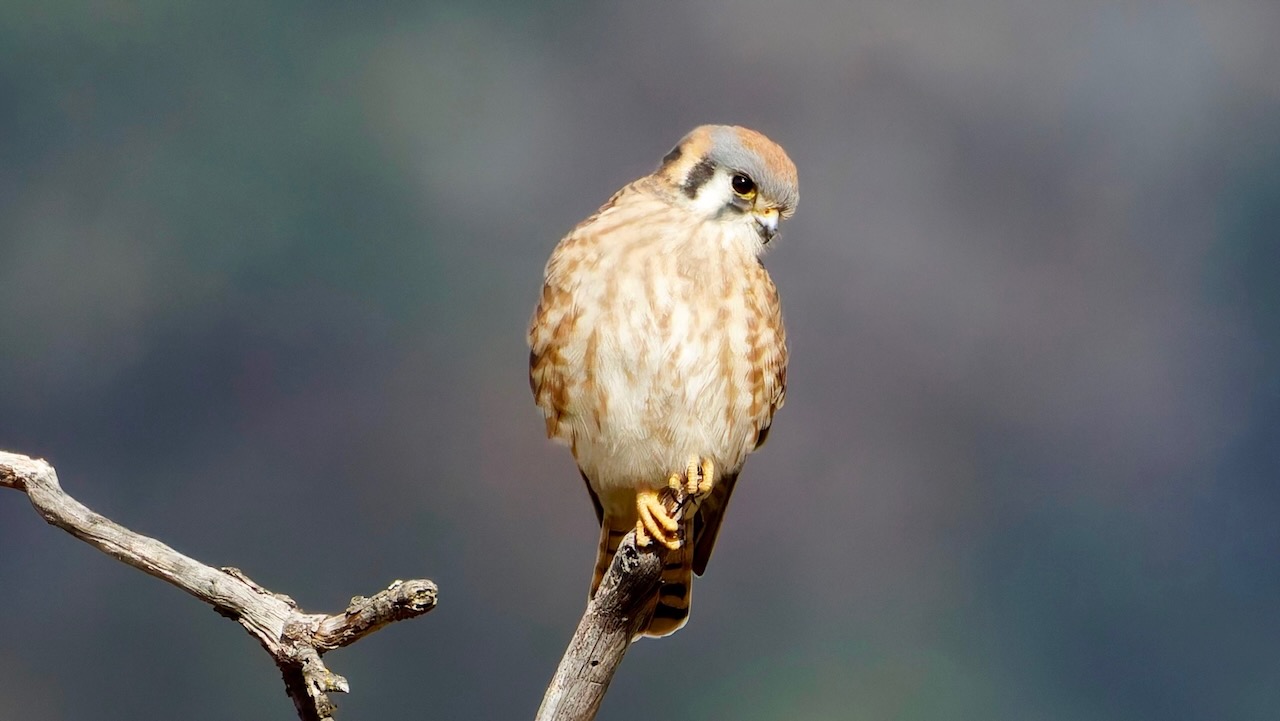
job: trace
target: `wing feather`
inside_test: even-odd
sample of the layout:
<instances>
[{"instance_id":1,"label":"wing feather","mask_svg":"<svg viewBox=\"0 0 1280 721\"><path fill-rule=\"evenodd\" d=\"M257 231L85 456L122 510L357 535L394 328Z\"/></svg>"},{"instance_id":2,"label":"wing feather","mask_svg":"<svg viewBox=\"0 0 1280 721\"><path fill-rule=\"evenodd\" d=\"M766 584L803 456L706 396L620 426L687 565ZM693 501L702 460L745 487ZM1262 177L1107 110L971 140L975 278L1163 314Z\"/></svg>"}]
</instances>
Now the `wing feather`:
<instances>
[{"instance_id":1,"label":"wing feather","mask_svg":"<svg viewBox=\"0 0 1280 721\"><path fill-rule=\"evenodd\" d=\"M536 403L545 413L547 436L569 442L567 425L562 422L568 410L570 377L564 352L572 337L579 314L573 295L573 276L581 257L581 249L587 242L593 224L618 201L621 191L612 197L595 213L580 223L558 243L545 268L544 283L530 323L527 338L530 349L529 366L530 384Z\"/></svg>"},{"instance_id":2,"label":"wing feather","mask_svg":"<svg viewBox=\"0 0 1280 721\"><path fill-rule=\"evenodd\" d=\"M756 322L751 347L752 372L748 374L752 398L751 413L756 430L752 450L759 448L767 438L774 414L785 403L788 353L779 297L775 286L761 265L758 269L762 293L750 299ZM704 572L710 557L740 469L733 469L718 479L710 495L702 501L695 519L693 571L700 576Z\"/></svg>"}]
</instances>

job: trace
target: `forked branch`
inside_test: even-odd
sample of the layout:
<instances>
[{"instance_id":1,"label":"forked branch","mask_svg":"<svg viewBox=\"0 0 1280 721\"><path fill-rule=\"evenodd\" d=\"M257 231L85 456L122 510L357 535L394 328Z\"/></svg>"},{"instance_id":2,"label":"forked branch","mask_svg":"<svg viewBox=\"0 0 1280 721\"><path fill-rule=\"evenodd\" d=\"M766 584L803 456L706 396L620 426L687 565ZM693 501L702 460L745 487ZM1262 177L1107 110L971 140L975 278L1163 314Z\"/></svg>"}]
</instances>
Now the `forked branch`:
<instances>
[{"instance_id":1,"label":"forked branch","mask_svg":"<svg viewBox=\"0 0 1280 721\"><path fill-rule=\"evenodd\" d=\"M235 568L215 568L201 563L156 540L134 532L90 510L63 491L53 468L43 460L0 451L0 486L25 492L37 512L47 521L113 557L180 588L241 625L270 653L283 675L287 691L302 721L323 721L332 717L335 707L328 694L350 690L345 678L329 671L320 658L324 652L350 644L391 622L417 617L435 608L438 587L429 580L396 581L371 597L355 597L344 612L331 615L303 613L290 597L264 589Z\"/></svg>"}]
</instances>

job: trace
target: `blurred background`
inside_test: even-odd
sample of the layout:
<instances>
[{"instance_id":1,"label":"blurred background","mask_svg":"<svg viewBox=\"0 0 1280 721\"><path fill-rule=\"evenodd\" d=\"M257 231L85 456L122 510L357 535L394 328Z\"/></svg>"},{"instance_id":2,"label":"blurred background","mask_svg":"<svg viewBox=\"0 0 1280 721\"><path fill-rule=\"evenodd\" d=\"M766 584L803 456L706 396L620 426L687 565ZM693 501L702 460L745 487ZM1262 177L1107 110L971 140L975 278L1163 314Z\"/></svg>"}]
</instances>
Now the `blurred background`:
<instances>
[{"instance_id":1,"label":"blurred background","mask_svg":"<svg viewBox=\"0 0 1280 721\"><path fill-rule=\"evenodd\" d=\"M432 577L442 588L439 609L327 657L355 691L340 699L340 718L530 719L582 610L597 541L592 509L567 451L546 441L527 386L524 333L548 254L560 236L702 122L740 123L761 130L786 147L801 171L802 202L766 261L782 294L793 354L788 399L766 447L748 463L688 627L670 639L633 646L601 712L605 719L1274 719L1280 702L1280 523L1280 5L1271 0L1052 2L1046 0L586 3L39 2L0 5L0 448L50 459L68 491L99 512L213 565L233 565L313 611L335 611L397 578ZM46 526L17 492L0 492L0 720L293 718L274 666L246 634L202 605Z\"/></svg>"}]
</instances>

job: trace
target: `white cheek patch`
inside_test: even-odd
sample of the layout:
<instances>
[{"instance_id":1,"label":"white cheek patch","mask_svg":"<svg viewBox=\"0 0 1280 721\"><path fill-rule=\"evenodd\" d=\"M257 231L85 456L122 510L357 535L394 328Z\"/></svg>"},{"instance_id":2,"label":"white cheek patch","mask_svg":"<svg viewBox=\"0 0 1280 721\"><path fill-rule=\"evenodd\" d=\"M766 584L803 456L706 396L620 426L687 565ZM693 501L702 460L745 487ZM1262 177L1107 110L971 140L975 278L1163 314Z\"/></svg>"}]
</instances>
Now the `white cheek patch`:
<instances>
[{"instance_id":1,"label":"white cheek patch","mask_svg":"<svg viewBox=\"0 0 1280 721\"><path fill-rule=\"evenodd\" d=\"M701 187L690 205L701 215L708 218L717 216L731 201L732 196L731 180L728 174L722 170L717 170L710 180Z\"/></svg>"},{"instance_id":2,"label":"white cheek patch","mask_svg":"<svg viewBox=\"0 0 1280 721\"><path fill-rule=\"evenodd\" d=\"M763 252L765 245L757 229L754 217L748 213L735 212L731 207L735 196L731 187L731 175L720 169L703 186L689 204L694 213L709 222L715 223L719 230L714 236L721 247L756 256Z\"/></svg>"}]
</instances>

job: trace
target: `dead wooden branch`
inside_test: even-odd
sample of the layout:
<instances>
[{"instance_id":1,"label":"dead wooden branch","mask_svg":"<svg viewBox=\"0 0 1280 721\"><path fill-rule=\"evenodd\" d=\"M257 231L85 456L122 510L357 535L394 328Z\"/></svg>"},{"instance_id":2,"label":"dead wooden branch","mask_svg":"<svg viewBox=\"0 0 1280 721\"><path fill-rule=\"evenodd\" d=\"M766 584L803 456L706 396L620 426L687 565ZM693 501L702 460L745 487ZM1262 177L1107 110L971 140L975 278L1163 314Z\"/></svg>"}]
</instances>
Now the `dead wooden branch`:
<instances>
[{"instance_id":1,"label":"dead wooden branch","mask_svg":"<svg viewBox=\"0 0 1280 721\"><path fill-rule=\"evenodd\" d=\"M264 589L235 568L214 568L201 563L156 540L134 532L92 511L62 491L54 469L43 460L0 451L0 486L25 492L38 513L47 521L113 557L180 588L244 627L272 656L283 675L287 691L302 721L326 721L336 708L327 695L350 690L346 679L329 671L320 658L324 652L351 644L388 623L420 616L435 607L438 587L429 580L396 581L371 597L355 597L344 612L332 615L303 613L290 597Z\"/></svg>"},{"instance_id":2,"label":"dead wooden branch","mask_svg":"<svg viewBox=\"0 0 1280 721\"><path fill-rule=\"evenodd\" d=\"M594 597L589 600L585 611L547 690L535 721L590 721L595 718L608 687L632 640L653 611L666 554L666 548L657 543L638 549L633 530L623 540ZM668 509L676 521L691 510L683 494L669 493L663 496Z\"/></svg>"}]
</instances>

